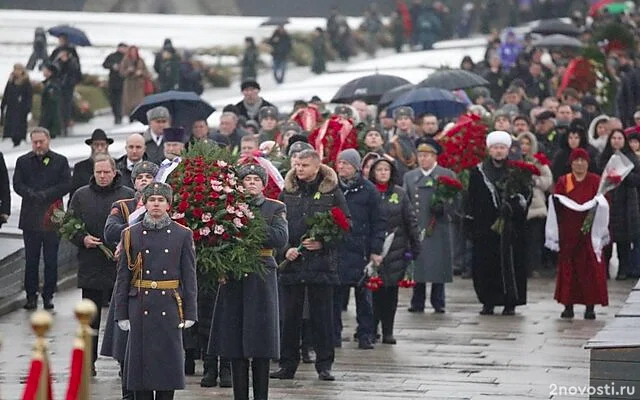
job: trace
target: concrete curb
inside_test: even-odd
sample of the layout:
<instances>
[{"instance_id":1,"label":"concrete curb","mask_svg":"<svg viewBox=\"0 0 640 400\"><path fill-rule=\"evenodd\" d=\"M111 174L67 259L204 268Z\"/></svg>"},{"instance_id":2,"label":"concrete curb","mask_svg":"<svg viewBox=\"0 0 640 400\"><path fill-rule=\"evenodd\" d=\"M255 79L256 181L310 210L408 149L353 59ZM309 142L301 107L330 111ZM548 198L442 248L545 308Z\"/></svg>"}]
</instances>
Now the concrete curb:
<instances>
[{"instance_id":1,"label":"concrete curb","mask_svg":"<svg viewBox=\"0 0 640 400\"><path fill-rule=\"evenodd\" d=\"M2 316L21 309L24 305L26 301L25 294L21 293L13 296L9 299L4 300L0 302L0 316ZM78 274L74 273L63 277L59 279L57 285L57 292L70 289L75 288L77 280L77 275ZM39 300L39 307L42 308L42 302L40 297ZM55 294L54 296L54 305L55 303Z\"/></svg>"}]
</instances>

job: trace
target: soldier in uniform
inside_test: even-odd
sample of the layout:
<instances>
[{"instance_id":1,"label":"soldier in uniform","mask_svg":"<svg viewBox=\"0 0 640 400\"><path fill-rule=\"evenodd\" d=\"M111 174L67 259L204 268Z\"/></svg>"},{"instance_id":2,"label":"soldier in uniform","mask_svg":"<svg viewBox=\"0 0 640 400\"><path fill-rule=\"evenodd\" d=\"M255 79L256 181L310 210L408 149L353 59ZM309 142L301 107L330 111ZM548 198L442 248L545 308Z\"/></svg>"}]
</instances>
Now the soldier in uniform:
<instances>
[{"instance_id":1,"label":"soldier in uniform","mask_svg":"<svg viewBox=\"0 0 640 400\"><path fill-rule=\"evenodd\" d=\"M262 143L266 141L275 141L280 147L282 144L282 134L279 132L278 119L279 114L277 108L273 106L267 106L261 108L259 112L259 121L260 125L259 138L259 143Z\"/></svg>"},{"instance_id":2,"label":"soldier in uniform","mask_svg":"<svg viewBox=\"0 0 640 400\"><path fill-rule=\"evenodd\" d=\"M240 280L230 280L220 285L213 316L209 350L214 354L231 359L234 400L249 400L249 366L251 365L254 400L268 400L269 367L270 359L278 359L280 354L279 337L278 297L276 269L277 265L273 256L274 251L284 247L288 241L288 229L285 206L282 202L265 198L262 192L267 182L267 173L263 167L253 164L246 164L238 169L238 176L247 192L252 198L253 204L259 207L260 213L266 222L266 236L261 255L267 270L265 275L251 274Z\"/></svg>"},{"instance_id":3,"label":"soldier in uniform","mask_svg":"<svg viewBox=\"0 0 640 400\"><path fill-rule=\"evenodd\" d=\"M415 261L414 278L417 283L414 288L409 312L424 312L426 297L426 282L431 282L431 289L430 302L436 313L445 313L445 297L444 284L453 281L453 263L450 237L452 206L432 205L432 197L436 191L437 181L440 176L445 176L455 178L454 172L437 164L437 157L442 151L441 146L432 137L422 137L416 141L418 168L408 172L404 176L404 182L403 186L415 208L421 240L419 257ZM425 233L433 215L437 219L432 235L428 237Z\"/></svg>"},{"instance_id":4,"label":"soldier in uniform","mask_svg":"<svg viewBox=\"0 0 640 400\"><path fill-rule=\"evenodd\" d=\"M175 390L184 389L185 383L182 330L193 326L197 318L197 289L195 255L195 247L191 230L171 220L168 214L172 197L171 186L155 181L143 190L143 201L147 211L142 221L125 229L122 235L123 248L119 260L115 291L115 318L120 329L130 332L124 360L124 379L127 390L134 391L134 400L153 400L155 391L155 400L173 400Z\"/></svg>"},{"instance_id":5,"label":"soldier in uniform","mask_svg":"<svg viewBox=\"0 0 640 400\"><path fill-rule=\"evenodd\" d=\"M136 192L134 198L120 200L114 203L105 225L104 236L106 242L119 248L116 252L117 255L121 249L120 239L123 230L129 226L129 217L137 211L145 208L142 202L142 190L152 182L154 177L158 171L158 165L148 161L144 161L135 165L132 172L131 177ZM102 356L112 357L117 360L120 365L120 375L122 375L122 371L127 342L128 333L116 327L115 314L115 303L111 302L109 306L104 335L100 352ZM133 400L133 393L127 390L123 380L122 393L122 400Z\"/></svg>"}]
</instances>

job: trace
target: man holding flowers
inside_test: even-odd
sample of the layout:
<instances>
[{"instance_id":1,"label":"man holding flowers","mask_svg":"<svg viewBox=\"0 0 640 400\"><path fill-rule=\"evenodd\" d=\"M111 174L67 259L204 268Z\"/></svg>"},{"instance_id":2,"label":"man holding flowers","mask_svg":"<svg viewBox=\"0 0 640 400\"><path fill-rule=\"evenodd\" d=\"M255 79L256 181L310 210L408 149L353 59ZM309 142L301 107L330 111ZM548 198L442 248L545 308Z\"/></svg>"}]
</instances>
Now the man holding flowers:
<instances>
[{"instance_id":1,"label":"man holding flowers","mask_svg":"<svg viewBox=\"0 0 640 400\"><path fill-rule=\"evenodd\" d=\"M279 198L286 204L288 217L289 242L286 246L285 257L290 263L280 271L280 281L283 286L285 309L284 325L281 343L280 370L271 374L271 378L282 379L293 379L300 360L299 342L305 292L307 289L316 358L315 366L320 380L334 380L331 370L334 359L333 334L333 291L339 280L337 265L337 246L333 243L324 243L314 238L300 239L306 234L308 229L305 220L317 213L326 212L337 206L348 216L348 209L343 195L339 187L336 173L330 168L321 164L320 156L313 150L304 150L296 154L292 162L294 168L285 176L285 187ZM303 251L298 251L298 245L303 245Z\"/></svg>"},{"instance_id":2,"label":"man holding flowers","mask_svg":"<svg viewBox=\"0 0 640 400\"><path fill-rule=\"evenodd\" d=\"M415 261L414 279L417 283L413 290L413 295L411 301L410 312L424 312L426 297L426 283L431 281L430 303L436 313L445 313L445 299L444 284L453 281L453 265L450 234L451 226L451 213L457 196L434 201L441 187L447 183L442 183L444 178L448 178L453 182L457 182L454 172L438 165L437 160L443 148L431 137L421 137L416 142L417 157L419 168L405 173L403 186L416 211L421 244L420 254Z\"/></svg>"}]
</instances>

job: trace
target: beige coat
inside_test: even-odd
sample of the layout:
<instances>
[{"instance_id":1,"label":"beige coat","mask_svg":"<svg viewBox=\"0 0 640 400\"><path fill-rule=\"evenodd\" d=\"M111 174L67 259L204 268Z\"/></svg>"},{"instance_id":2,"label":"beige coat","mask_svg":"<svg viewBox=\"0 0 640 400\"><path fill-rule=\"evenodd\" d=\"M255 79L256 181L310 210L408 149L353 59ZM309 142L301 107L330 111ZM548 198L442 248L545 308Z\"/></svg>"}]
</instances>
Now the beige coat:
<instances>
[{"instance_id":1,"label":"beige coat","mask_svg":"<svg viewBox=\"0 0 640 400\"><path fill-rule=\"evenodd\" d=\"M149 77L149 73L143 59L140 58L136 61L130 59L125 56L120 65L120 74L124 77L122 107L123 105L123 115L129 115L136 106L140 104L145 96L144 89L144 85L145 79Z\"/></svg>"},{"instance_id":2,"label":"beige coat","mask_svg":"<svg viewBox=\"0 0 640 400\"><path fill-rule=\"evenodd\" d=\"M527 160L532 162L537 166L540 171L540 176L533 176L534 184L531 204L528 211L527 220L535 218L547 218L546 193L551 187L553 183L553 178L551 170L548 165L542 165L538 160L533 157L538 151L538 145L537 138L532 133L526 132L518 135L518 141L523 137L527 137L531 144L531 150L526 156Z\"/></svg>"}]
</instances>

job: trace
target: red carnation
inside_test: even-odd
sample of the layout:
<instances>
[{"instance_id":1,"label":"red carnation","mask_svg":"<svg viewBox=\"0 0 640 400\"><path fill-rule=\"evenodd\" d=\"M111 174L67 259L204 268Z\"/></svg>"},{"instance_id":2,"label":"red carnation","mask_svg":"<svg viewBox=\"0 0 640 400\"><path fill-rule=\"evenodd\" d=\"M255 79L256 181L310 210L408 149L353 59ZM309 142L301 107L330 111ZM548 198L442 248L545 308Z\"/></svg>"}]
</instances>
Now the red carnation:
<instances>
[{"instance_id":1,"label":"red carnation","mask_svg":"<svg viewBox=\"0 0 640 400\"><path fill-rule=\"evenodd\" d=\"M453 189L459 190L463 190L463 186L461 182L454 178L447 176L439 176L437 180L438 183L449 187Z\"/></svg>"},{"instance_id":2,"label":"red carnation","mask_svg":"<svg viewBox=\"0 0 640 400\"><path fill-rule=\"evenodd\" d=\"M550 162L546 155L547 154L541 153L543 152L539 152L535 154L534 157L541 165L546 166L550 165Z\"/></svg>"},{"instance_id":3,"label":"red carnation","mask_svg":"<svg viewBox=\"0 0 640 400\"><path fill-rule=\"evenodd\" d=\"M606 178L609 183L616 185L620 184L622 180L622 178L620 175L616 174L607 174Z\"/></svg>"},{"instance_id":4,"label":"red carnation","mask_svg":"<svg viewBox=\"0 0 640 400\"><path fill-rule=\"evenodd\" d=\"M193 216L198 219L202 219L201 218L204 212L203 211L201 208L197 208L197 207L192 210L192 212Z\"/></svg>"},{"instance_id":5,"label":"red carnation","mask_svg":"<svg viewBox=\"0 0 640 400\"><path fill-rule=\"evenodd\" d=\"M177 210L181 213L185 213L189 206L188 202L184 201L181 201L178 206Z\"/></svg>"},{"instance_id":6,"label":"red carnation","mask_svg":"<svg viewBox=\"0 0 640 400\"><path fill-rule=\"evenodd\" d=\"M348 219L341 208L337 207L333 207L330 211L333 219L336 224L344 231L349 231L350 227L350 223Z\"/></svg>"},{"instance_id":7,"label":"red carnation","mask_svg":"<svg viewBox=\"0 0 640 400\"><path fill-rule=\"evenodd\" d=\"M532 175L536 175L539 176L540 174L540 170L533 164L528 162L517 160L512 160L510 161L509 162L509 166L513 167L520 170L526 171L532 174Z\"/></svg>"},{"instance_id":8,"label":"red carnation","mask_svg":"<svg viewBox=\"0 0 640 400\"><path fill-rule=\"evenodd\" d=\"M190 195L190 193L186 191L184 192L182 192L180 196L181 200L186 201L189 199Z\"/></svg>"},{"instance_id":9,"label":"red carnation","mask_svg":"<svg viewBox=\"0 0 640 400\"><path fill-rule=\"evenodd\" d=\"M204 184L206 182L206 178L203 174L199 174L195 176L194 181L198 184Z\"/></svg>"},{"instance_id":10,"label":"red carnation","mask_svg":"<svg viewBox=\"0 0 640 400\"><path fill-rule=\"evenodd\" d=\"M197 192L194 196L194 200L195 202L200 203L204 201L204 196L201 192Z\"/></svg>"}]
</instances>

